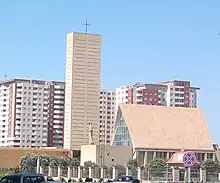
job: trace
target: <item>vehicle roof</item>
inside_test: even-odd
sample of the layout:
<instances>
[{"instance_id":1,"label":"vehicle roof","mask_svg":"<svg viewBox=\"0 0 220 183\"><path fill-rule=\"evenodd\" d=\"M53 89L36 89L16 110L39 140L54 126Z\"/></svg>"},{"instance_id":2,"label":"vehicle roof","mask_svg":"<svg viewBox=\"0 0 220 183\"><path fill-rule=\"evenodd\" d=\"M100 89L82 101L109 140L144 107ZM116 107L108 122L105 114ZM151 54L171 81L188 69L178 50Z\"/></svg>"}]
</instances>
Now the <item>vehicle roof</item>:
<instances>
[{"instance_id":1,"label":"vehicle roof","mask_svg":"<svg viewBox=\"0 0 220 183\"><path fill-rule=\"evenodd\" d=\"M42 174L34 173L27 173L24 172L20 173L16 173L8 175L7 175L1 178L12 177L17 177L30 176L44 176Z\"/></svg>"}]
</instances>

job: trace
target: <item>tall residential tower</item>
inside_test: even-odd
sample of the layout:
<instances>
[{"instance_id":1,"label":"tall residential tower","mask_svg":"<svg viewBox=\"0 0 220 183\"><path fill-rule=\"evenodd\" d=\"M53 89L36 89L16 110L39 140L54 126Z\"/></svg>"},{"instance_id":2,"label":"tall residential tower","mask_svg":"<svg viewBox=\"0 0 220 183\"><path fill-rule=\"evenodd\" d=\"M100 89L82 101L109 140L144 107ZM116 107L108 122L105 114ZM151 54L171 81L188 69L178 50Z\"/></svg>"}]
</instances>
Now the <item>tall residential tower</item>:
<instances>
[{"instance_id":1,"label":"tall residential tower","mask_svg":"<svg viewBox=\"0 0 220 183\"><path fill-rule=\"evenodd\" d=\"M64 112L64 94L65 86L64 82L49 82L36 80L15 79L1 82L0 83L0 147L63 147L63 134Z\"/></svg>"},{"instance_id":2,"label":"tall residential tower","mask_svg":"<svg viewBox=\"0 0 220 183\"><path fill-rule=\"evenodd\" d=\"M65 110L64 138L64 148L70 149L79 150L81 145L88 144L89 138L89 122L91 122L93 130L93 140L96 145L99 141L99 129L100 111L99 113L100 105L100 84L101 62L101 35L78 33L69 33L67 36L66 64L66 77Z\"/></svg>"},{"instance_id":3,"label":"tall residential tower","mask_svg":"<svg viewBox=\"0 0 220 183\"><path fill-rule=\"evenodd\" d=\"M115 109L115 92L108 90L101 90L100 93L100 144L102 144L109 145L111 141L111 137L114 129Z\"/></svg>"}]
</instances>

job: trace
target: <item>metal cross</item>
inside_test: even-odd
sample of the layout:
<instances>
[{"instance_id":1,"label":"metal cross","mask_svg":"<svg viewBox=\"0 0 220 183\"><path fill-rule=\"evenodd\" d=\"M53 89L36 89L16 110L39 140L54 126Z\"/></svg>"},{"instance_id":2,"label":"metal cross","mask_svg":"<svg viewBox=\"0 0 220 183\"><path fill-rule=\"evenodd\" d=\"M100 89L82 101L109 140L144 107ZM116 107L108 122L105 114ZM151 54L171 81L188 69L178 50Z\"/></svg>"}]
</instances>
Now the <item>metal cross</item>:
<instances>
[{"instance_id":1,"label":"metal cross","mask_svg":"<svg viewBox=\"0 0 220 183\"><path fill-rule=\"evenodd\" d=\"M81 24L85 26L85 30L86 30L85 32L87 35L88 31L88 26L92 25L90 24L88 24L87 19L85 23L86 24Z\"/></svg>"}]
</instances>

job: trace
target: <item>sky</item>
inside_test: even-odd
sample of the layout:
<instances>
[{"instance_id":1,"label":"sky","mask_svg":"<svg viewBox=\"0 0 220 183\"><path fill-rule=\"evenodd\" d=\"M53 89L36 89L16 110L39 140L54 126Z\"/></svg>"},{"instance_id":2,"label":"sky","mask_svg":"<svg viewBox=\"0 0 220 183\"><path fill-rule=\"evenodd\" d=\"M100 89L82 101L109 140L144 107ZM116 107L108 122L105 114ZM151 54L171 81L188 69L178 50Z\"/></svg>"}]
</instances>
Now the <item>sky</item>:
<instances>
[{"instance_id":1,"label":"sky","mask_svg":"<svg viewBox=\"0 0 220 183\"><path fill-rule=\"evenodd\" d=\"M82 25L87 20L92 25L88 27L89 32L103 35L102 52L102 88L109 89L114 89L122 85L133 84L137 82L144 83L149 83L168 80L190 80L193 85L201 88L198 94L198 107L205 110L213 142L220 143L220 120L219 116L220 112L220 57L220 0L214 0L210 1L204 0L186 0L182 1L172 0L139 0L135 1L121 0L62 0L40 0L36 1L24 0L2 0L0 3L0 80L4 80L5 73L8 79L15 78L27 78L36 79L65 81L65 58L66 34L70 32L84 32L86 27Z\"/></svg>"}]
</instances>

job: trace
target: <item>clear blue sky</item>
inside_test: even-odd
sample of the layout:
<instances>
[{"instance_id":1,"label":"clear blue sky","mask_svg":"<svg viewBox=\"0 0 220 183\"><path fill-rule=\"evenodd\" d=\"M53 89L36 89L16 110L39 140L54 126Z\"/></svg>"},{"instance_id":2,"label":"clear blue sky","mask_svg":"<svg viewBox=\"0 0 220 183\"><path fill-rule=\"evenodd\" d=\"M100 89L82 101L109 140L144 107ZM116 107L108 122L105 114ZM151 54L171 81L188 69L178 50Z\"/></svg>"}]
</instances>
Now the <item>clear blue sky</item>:
<instances>
[{"instance_id":1,"label":"clear blue sky","mask_svg":"<svg viewBox=\"0 0 220 183\"><path fill-rule=\"evenodd\" d=\"M6 72L9 78L30 78L50 80L64 80L65 76L65 51L66 33L73 31L84 31L85 29L82 25L86 19L93 25L89 27L89 32L103 35L102 72L102 86L105 88L113 89L121 85L134 83L139 81L145 83L174 79L191 80L192 84L201 88L198 98L199 107L205 110L214 142L220 143L220 104L220 57L220 0L214 0L210 1L204 0L186 0L182 1L172 0L141 0L137 1L119 0L39 0L32 1L28 0L1 0L0 6L0 80L4 79L4 75Z\"/></svg>"}]
</instances>

